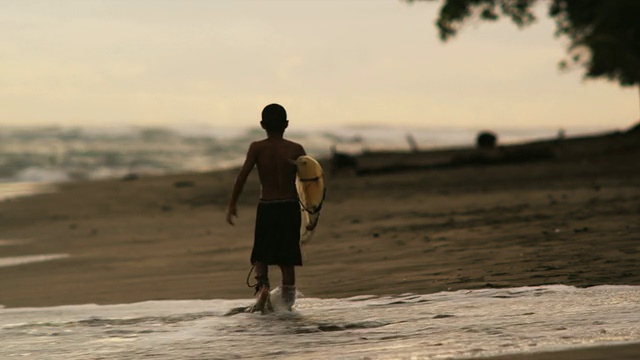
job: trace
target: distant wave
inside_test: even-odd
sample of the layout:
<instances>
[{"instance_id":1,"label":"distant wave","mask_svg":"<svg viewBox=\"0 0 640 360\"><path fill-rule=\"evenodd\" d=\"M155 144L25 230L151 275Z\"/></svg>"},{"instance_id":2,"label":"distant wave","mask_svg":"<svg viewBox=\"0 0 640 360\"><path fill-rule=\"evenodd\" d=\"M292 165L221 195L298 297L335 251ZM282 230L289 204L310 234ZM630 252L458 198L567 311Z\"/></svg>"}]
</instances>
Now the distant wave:
<instances>
[{"instance_id":1,"label":"distant wave","mask_svg":"<svg viewBox=\"0 0 640 360\"><path fill-rule=\"evenodd\" d=\"M0 127L0 182L61 182L75 180L114 178L133 173L140 174L161 174L222 169L240 165L250 142L264 137L264 130L257 128L201 126L162 127ZM408 149L407 135L411 135L419 146L424 149L453 146L469 146L473 144L477 129L441 128L420 128L381 126L345 126L339 128L291 129L287 131L287 137L304 145L308 153L317 157L327 156L332 146L343 152L357 152L367 149ZM496 129L502 143L554 136L557 129Z\"/></svg>"}]
</instances>

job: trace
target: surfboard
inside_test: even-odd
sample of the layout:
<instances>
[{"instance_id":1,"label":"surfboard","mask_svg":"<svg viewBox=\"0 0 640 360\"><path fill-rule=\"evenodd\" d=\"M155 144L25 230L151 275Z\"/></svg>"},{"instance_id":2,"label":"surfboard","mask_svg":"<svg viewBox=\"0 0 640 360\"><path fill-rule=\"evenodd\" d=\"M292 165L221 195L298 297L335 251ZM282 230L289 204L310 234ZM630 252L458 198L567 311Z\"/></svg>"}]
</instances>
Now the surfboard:
<instances>
[{"instance_id":1,"label":"surfboard","mask_svg":"<svg viewBox=\"0 0 640 360\"><path fill-rule=\"evenodd\" d=\"M307 231L313 231L318 223L320 212L325 196L325 187L322 167L317 160L308 155L304 155L297 158L294 163L297 169L296 185L301 206L305 214L304 218L306 223L305 227Z\"/></svg>"}]
</instances>

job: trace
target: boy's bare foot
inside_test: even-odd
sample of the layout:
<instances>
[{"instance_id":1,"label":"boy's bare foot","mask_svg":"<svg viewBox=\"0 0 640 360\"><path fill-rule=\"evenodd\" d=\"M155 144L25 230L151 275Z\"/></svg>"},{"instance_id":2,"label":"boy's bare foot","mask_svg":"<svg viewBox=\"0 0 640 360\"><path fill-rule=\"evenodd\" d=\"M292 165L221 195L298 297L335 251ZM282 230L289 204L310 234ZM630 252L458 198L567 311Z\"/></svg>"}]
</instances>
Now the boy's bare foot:
<instances>
[{"instance_id":1,"label":"boy's bare foot","mask_svg":"<svg viewBox=\"0 0 640 360\"><path fill-rule=\"evenodd\" d=\"M289 311L291 311L296 299L296 288L295 286L287 285L283 285L281 289L282 293L281 292L282 299L286 309Z\"/></svg>"},{"instance_id":2,"label":"boy's bare foot","mask_svg":"<svg viewBox=\"0 0 640 360\"><path fill-rule=\"evenodd\" d=\"M270 301L270 291L269 286L263 285L258 292L256 296L256 303L249 308L249 312L258 312L265 313L273 311L273 308Z\"/></svg>"}]
</instances>

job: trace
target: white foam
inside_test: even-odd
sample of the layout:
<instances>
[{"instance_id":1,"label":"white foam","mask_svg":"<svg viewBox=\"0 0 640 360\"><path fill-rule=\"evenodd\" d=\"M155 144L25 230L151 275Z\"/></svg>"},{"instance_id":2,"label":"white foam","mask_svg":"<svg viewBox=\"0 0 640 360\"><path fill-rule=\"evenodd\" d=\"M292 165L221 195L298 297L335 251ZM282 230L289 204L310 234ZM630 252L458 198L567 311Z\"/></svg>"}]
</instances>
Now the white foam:
<instances>
[{"instance_id":1,"label":"white foam","mask_svg":"<svg viewBox=\"0 0 640 360\"><path fill-rule=\"evenodd\" d=\"M131 304L109 305L87 305L41 308L20 308L0 309L0 330L3 336L0 358L9 358L13 354L31 353L34 358L69 360L101 357L106 359L141 358L167 359L226 358L256 359L270 357L281 359L406 359L475 358L509 354L526 353L627 343L640 343L640 286L599 286L585 289L559 285L549 286L445 292L424 295L408 294L392 296L361 296L344 299L298 298L293 312L278 312L266 315L244 313L232 316L222 316L230 309L251 304L254 300L209 300L153 301Z\"/></svg>"},{"instance_id":2,"label":"white foam","mask_svg":"<svg viewBox=\"0 0 640 360\"><path fill-rule=\"evenodd\" d=\"M5 267L23 265L33 263L56 260L69 257L69 254L40 254L36 255L29 255L10 257L6 257L0 258L0 267Z\"/></svg>"}]
</instances>

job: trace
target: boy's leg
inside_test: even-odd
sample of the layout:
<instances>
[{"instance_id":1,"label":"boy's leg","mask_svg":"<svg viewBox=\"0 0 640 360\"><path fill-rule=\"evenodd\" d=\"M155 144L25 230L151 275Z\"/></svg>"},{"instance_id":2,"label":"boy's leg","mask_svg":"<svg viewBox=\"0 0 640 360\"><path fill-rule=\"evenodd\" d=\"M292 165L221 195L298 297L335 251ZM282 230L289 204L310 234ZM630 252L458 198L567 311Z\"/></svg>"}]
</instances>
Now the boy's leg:
<instances>
[{"instance_id":1,"label":"boy's leg","mask_svg":"<svg viewBox=\"0 0 640 360\"><path fill-rule=\"evenodd\" d=\"M271 305L269 299L270 292L270 288L268 274L268 264L261 262L256 262L255 267L256 278L257 282L256 289L256 295L257 299L255 304L251 307L251 312L259 311L264 313L267 310L272 310Z\"/></svg>"},{"instance_id":2,"label":"boy's leg","mask_svg":"<svg viewBox=\"0 0 640 360\"><path fill-rule=\"evenodd\" d=\"M280 268L282 273L282 282L283 286L295 286L295 267L292 265L279 265Z\"/></svg>"},{"instance_id":3,"label":"boy's leg","mask_svg":"<svg viewBox=\"0 0 640 360\"><path fill-rule=\"evenodd\" d=\"M295 284L295 267L292 265L279 265L282 273L282 298L284 303L288 310L291 310L295 302L296 289Z\"/></svg>"},{"instance_id":4,"label":"boy's leg","mask_svg":"<svg viewBox=\"0 0 640 360\"><path fill-rule=\"evenodd\" d=\"M257 281L257 286L256 291L259 291L264 285L268 288L270 287L268 273L268 266L266 263L262 262L256 262L255 265L255 274L256 274L255 278Z\"/></svg>"}]
</instances>

